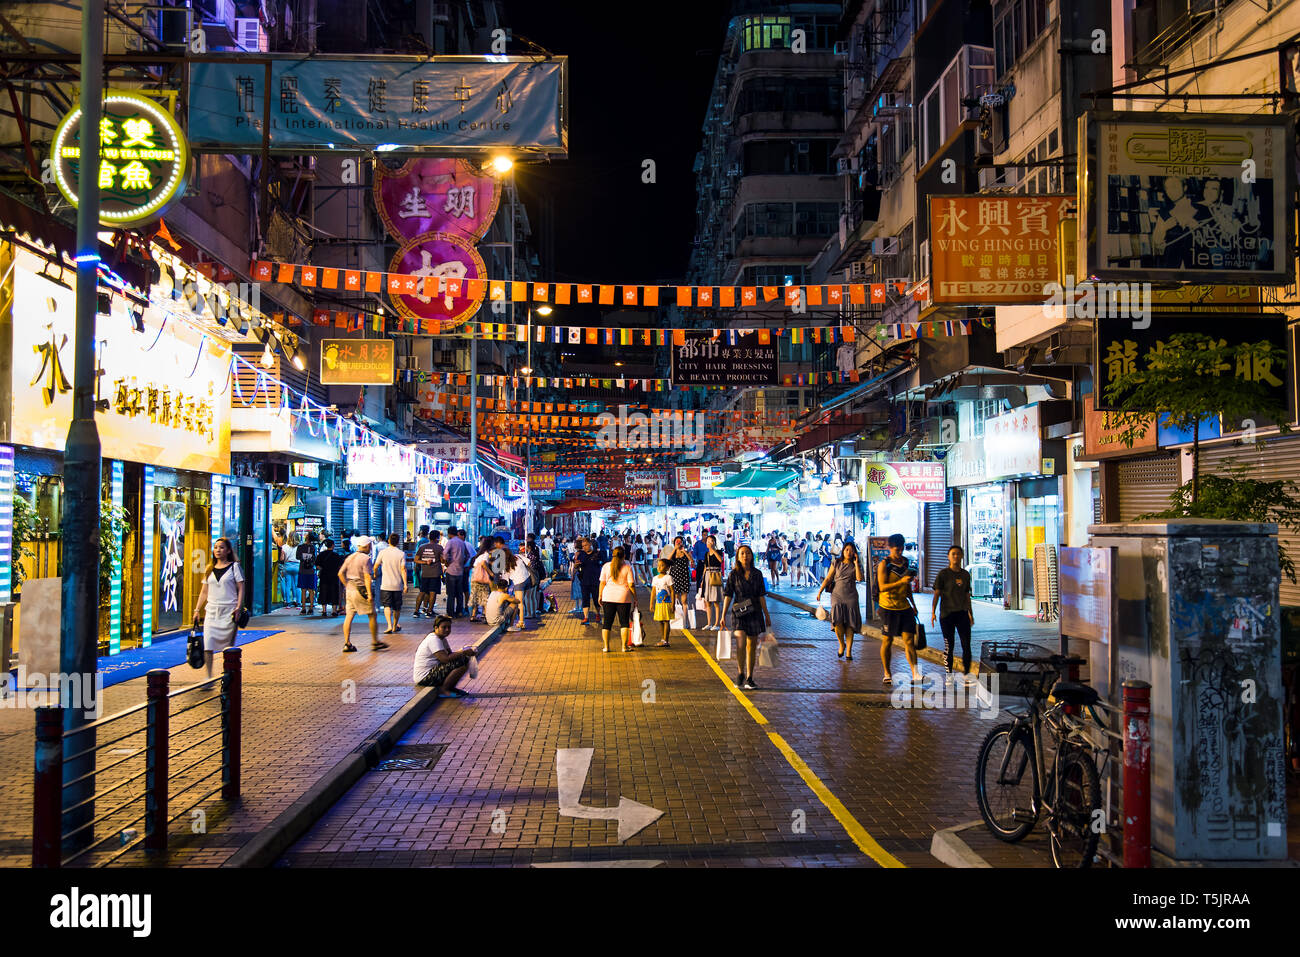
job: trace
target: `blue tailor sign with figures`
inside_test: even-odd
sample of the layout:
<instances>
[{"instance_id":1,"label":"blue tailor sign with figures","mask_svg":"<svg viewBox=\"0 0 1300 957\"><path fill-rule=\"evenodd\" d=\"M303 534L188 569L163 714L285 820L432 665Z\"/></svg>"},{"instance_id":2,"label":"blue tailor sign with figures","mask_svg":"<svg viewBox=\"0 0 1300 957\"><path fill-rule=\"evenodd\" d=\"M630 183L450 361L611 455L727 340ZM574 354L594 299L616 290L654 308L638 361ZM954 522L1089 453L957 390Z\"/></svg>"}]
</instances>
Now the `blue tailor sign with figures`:
<instances>
[{"instance_id":1,"label":"blue tailor sign with figures","mask_svg":"<svg viewBox=\"0 0 1300 957\"><path fill-rule=\"evenodd\" d=\"M270 150L298 152L329 149L370 151L465 148L520 148L559 154L567 152L567 57L539 60L525 57L361 57L318 55L274 57L214 56L191 60L188 90L189 134L192 147L199 150L257 151L263 147L263 117L269 116Z\"/></svg>"}]
</instances>

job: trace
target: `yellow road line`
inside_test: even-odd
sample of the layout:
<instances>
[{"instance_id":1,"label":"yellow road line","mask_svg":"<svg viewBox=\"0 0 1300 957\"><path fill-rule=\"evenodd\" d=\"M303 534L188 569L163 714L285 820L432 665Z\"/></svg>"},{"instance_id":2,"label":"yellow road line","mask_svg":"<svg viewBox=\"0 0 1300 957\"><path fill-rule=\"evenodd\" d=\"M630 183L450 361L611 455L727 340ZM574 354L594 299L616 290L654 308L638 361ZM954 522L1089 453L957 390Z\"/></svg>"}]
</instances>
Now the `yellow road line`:
<instances>
[{"instance_id":1,"label":"yellow road line","mask_svg":"<svg viewBox=\"0 0 1300 957\"><path fill-rule=\"evenodd\" d=\"M784 739L781 735L773 731L767 731L767 736L814 794L832 814L860 850L883 868L904 868L904 864L885 850L853 816L843 804ZM683 629L683 633L716 674L761 727L768 725L768 721L732 681L712 656L708 654L689 630Z\"/></svg>"}]
</instances>

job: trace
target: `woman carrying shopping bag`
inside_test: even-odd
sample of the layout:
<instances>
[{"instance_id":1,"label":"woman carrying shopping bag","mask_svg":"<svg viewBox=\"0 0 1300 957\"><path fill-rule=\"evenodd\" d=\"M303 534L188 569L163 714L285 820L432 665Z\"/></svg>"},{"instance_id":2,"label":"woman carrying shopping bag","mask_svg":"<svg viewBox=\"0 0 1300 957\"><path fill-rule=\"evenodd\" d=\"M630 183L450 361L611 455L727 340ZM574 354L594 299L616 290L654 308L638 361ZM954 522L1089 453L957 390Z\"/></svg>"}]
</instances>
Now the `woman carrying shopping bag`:
<instances>
[{"instance_id":1,"label":"woman carrying shopping bag","mask_svg":"<svg viewBox=\"0 0 1300 957\"><path fill-rule=\"evenodd\" d=\"M706 540L707 551L702 563L702 580L700 588L700 594L704 600L708 618L705 628L712 631L722 626L721 603L726 561L723 553L719 550L715 536L709 535Z\"/></svg>"},{"instance_id":2,"label":"woman carrying shopping bag","mask_svg":"<svg viewBox=\"0 0 1300 957\"><path fill-rule=\"evenodd\" d=\"M738 664L736 687L753 690L757 687L753 680L753 670L757 649L762 633L772 626L765 598L766 588L763 576L755 564L752 548L746 544L737 549L737 563L726 580L723 591L724 597L722 612L724 618L729 608L733 613L735 625L734 631L735 653Z\"/></svg>"},{"instance_id":3,"label":"woman carrying shopping bag","mask_svg":"<svg viewBox=\"0 0 1300 957\"><path fill-rule=\"evenodd\" d=\"M814 602L818 603L823 592L830 587L832 603L831 620L839 644L838 657L851 661L854 637L862 629L862 621L857 582L864 581L865 577L860 558L855 545L848 543L843 546L839 557L832 564L817 592Z\"/></svg>"}]
</instances>

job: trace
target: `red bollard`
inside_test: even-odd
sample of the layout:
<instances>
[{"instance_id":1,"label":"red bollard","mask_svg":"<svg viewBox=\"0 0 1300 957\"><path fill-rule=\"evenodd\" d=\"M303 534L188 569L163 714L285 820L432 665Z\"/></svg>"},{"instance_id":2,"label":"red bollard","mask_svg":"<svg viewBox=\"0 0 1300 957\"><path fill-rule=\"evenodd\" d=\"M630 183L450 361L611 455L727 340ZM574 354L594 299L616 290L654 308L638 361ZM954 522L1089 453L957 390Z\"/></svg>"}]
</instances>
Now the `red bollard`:
<instances>
[{"instance_id":1,"label":"red bollard","mask_svg":"<svg viewBox=\"0 0 1300 957\"><path fill-rule=\"evenodd\" d=\"M234 647L223 650L222 703L223 708L222 799L233 800L240 796L240 775L242 722L241 718L242 702L242 649Z\"/></svg>"},{"instance_id":2,"label":"red bollard","mask_svg":"<svg viewBox=\"0 0 1300 957\"><path fill-rule=\"evenodd\" d=\"M36 708L35 741L35 776L34 780L32 864L33 868L57 868L61 866L62 848L62 775L63 757L62 730L63 716L61 707L50 706Z\"/></svg>"},{"instance_id":3,"label":"red bollard","mask_svg":"<svg viewBox=\"0 0 1300 957\"><path fill-rule=\"evenodd\" d=\"M147 704L145 798L146 813L144 846L146 850L165 850L167 845L169 753L170 742L169 723L169 682L170 674L167 670L158 669L147 672Z\"/></svg>"},{"instance_id":4,"label":"red bollard","mask_svg":"<svg viewBox=\"0 0 1300 957\"><path fill-rule=\"evenodd\" d=\"M1125 868L1151 868L1151 753L1150 730L1150 685L1143 681L1126 681L1123 685L1123 863Z\"/></svg>"}]
</instances>

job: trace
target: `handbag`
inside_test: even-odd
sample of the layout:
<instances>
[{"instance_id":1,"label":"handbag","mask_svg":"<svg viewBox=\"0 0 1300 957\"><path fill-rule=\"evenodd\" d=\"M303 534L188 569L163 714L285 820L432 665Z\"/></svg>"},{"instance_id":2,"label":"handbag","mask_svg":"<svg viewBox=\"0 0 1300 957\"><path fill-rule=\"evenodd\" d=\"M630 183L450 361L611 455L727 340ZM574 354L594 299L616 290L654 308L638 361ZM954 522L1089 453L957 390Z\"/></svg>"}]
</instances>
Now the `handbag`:
<instances>
[{"instance_id":1,"label":"handbag","mask_svg":"<svg viewBox=\"0 0 1300 957\"><path fill-rule=\"evenodd\" d=\"M187 663L194 669L203 668L205 661L202 633L195 629L191 629L187 639Z\"/></svg>"},{"instance_id":2,"label":"handbag","mask_svg":"<svg viewBox=\"0 0 1300 957\"><path fill-rule=\"evenodd\" d=\"M914 648L917 650L924 650L929 646L927 645L926 630L924 624L917 622L916 631L914 639Z\"/></svg>"},{"instance_id":3,"label":"handbag","mask_svg":"<svg viewBox=\"0 0 1300 957\"><path fill-rule=\"evenodd\" d=\"M235 623L237 628L244 628L248 625L249 619L249 612L247 608L241 607L236 616Z\"/></svg>"},{"instance_id":4,"label":"handbag","mask_svg":"<svg viewBox=\"0 0 1300 957\"><path fill-rule=\"evenodd\" d=\"M719 629L717 636L715 650L715 658L720 661L732 658L732 639L730 630L724 629Z\"/></svg>"},{"instance_id":5,"label":"handbag","mask_svg":"<svg viewBox=\"0 0 1300 957\"><path fill-rule=\"evenodd\" d=\"M758 645L757 663L761 666L768 667L774 667L778 664L779 658L778 650L779 646L776 640L769 635L765 635Z\"/></svg>"},{"instance_id":6,"label":"handbag","mask_svg":"<svg viewBox=\"0 0 1300 957\"><path fill-rule=\"evenodd\" d=\"M753 613L755 606L752 598L743 598L734 602L732 606L732 610L737 619L741 617L747 616Z\"/></svg>"}]
</instances>

